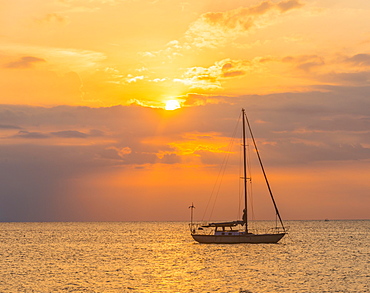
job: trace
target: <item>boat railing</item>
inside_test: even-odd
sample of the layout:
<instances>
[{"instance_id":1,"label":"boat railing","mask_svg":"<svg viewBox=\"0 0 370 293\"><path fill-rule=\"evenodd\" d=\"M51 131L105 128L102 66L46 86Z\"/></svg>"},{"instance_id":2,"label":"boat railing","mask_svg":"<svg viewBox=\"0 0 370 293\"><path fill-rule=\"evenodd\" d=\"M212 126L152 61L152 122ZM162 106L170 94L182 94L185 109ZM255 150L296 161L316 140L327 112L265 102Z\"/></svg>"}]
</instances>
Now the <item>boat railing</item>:
<instances>
[{"instance_id":1,"label":"boat railing","mask_svg":"<svg viewBox=\"0 0 370 293\"><path fill-rule=\"evenodd\" d=\"M192 234L211 234L213 233L213 229L207 229L207 223L203 222L205 223L189 223L189 227Z\"/></svg>"},{"instance_id":2,"label":"boat railing","mask_svg":"<svg viewBox=\"0 0 370 293\"><path fill-rule=\"evenodd\" d=\"M233 225L229 226L225 226L223 229L221 225L218 229L216 224L215 226L214 223L203 222L201 223L191 223L189 224L190 230L192 234L213 235L214 235L215 231L227 233L238 232L243 233L244 229L243 228L239 229Z\"/></svg>"},{"instance_id":3,"label":"boat railing","mask_svg":"<svg viewBox=\"0 0 370 293\"><path fill-rule=\"evenodd\" d=\"M274 227L272 228L258 228L248 229L248 232L254 234L276 234L287 233L287 229L282 227Z\"/></svg>"},{"instance_id":4,"label":"boat railing","mask_svg":"<svg viewBox=\"0 0 370 293\"><path fill-rule=\"evenodd\" d=\"M203 222L205 223L190 223L189 226L190 230L192 234L200 234L209 235L214 234L215 229L207 223ZM261 227L259 228L252 228L248 229L248 232L252 234L277 234L286 233L288 232L288 228L279 227L265 228ZM228 232L243 232L244 230L243 228L239 229L236 228L229 230L225 231Z\"/></svg>"}]
</instances>

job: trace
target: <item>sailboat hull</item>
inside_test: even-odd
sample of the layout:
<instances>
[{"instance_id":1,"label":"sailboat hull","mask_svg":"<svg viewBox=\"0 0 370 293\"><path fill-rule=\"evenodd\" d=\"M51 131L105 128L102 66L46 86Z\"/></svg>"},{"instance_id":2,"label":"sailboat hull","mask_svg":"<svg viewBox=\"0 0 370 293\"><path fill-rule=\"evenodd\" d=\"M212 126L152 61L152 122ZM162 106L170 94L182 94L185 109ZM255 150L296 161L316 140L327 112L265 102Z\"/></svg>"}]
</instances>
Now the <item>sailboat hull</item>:
<instances>
[{"instance_id":1,"label":"sailboat hull","mask_svg":"<svg viewBox=\"0 0 370 293\"><path fill-rule=\"evenodd\" d=\"M282 238L283 238L286 233L278 233L276 234L262 234L228 235L212 235L196 234L192 234L193 239L199 243L218 244L227 244L250 243L256 244L261 243L276 243Z\"/></svg>"}]
</instances>

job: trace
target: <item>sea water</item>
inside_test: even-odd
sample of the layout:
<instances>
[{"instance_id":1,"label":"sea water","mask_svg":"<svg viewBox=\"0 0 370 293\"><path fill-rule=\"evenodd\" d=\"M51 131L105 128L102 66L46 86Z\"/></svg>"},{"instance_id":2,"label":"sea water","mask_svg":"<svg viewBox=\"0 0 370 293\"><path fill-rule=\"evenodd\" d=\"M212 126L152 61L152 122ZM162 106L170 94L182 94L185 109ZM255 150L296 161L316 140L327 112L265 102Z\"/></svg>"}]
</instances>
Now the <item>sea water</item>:
<instances>
[{"instance_id":1,"label":"sea water","mask_svg":"<svg viewBox=\"0 0 370 293\"><path fill-rule=\"evenodd\" d=\"M265 292L370 292L370 221L291 221L286 223L290 228L289 233L277 244L197 244L191 237L187 223L177 222L112 222L90 223L0 223L0 292L246 292L250 293Z\"/></svg>"}]
</instances>

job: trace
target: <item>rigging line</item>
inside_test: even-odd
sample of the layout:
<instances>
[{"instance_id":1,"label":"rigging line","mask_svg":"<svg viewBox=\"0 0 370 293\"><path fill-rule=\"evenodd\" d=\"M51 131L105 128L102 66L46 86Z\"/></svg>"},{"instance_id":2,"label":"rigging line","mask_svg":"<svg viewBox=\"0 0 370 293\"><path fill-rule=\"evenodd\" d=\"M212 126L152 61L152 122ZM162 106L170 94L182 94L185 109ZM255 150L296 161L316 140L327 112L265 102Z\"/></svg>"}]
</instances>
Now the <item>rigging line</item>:
<instances>
[{"instance_id":1,"label":"rigging line","mask_svg":"<svg viewBox=\"0 0 370 293\"><path fill-rule=\"evenodd\" d=\"M217 191L215 195L215 198L213 202L212 208L210 213L209 220L211 219L213 214L216 202L218 197L222 182L224 175L226 171L226 167L230 154L227 154L226 157L226 161L223 167L222 168L222 175L217 187Z\"/></svg>"},{"instance_id":2,"label":"rigging line","mask_svg":"<svg viewBox=\"0 0 370 293\"><path fill-rule=\"evenodd\" d=\"M215 191L217 186L220 179L219 179L221 175L224 162L223 162L217 176L216 181L212 189L211 194L209 198L204 212L202 218L202 222L204 221L204 217L205 218L208 211L209 206L211 201L212 201L213 196L215 195ZM225 158L224 159L225 161Z\"/></svg>"},{"instance_id":3,"label":"rigging line","mask_svg":"<svg viewBox=\"0 0 370 293\"><path fill-rule=\"evenodd\" d=\"M250 133L254 146L262 171L263 175L264 175L265 181L269 191L270 196L272 200L276 213L276 214L278 217L281 225L284 231L285 231L285 228L281 217L274 198L266 173L264 169L260 155L254 138L250 125L249 121L246 114L245 113L245 117L248 127Z\"/></svg>"},{"instance_id":4,"label":"rigging line","mask_svg":"<svg viewBox=\"0 0 370 293\"><path fill-rule=\"evenodd\" d=\"M277 216L276 214L275 219L275 228L277 231L278 225L277 226L278 222L277 219L278 221Z\"/></svg>"},{"instance_id":5,"label":"rigging line","mask_svg":"<svg viewBox=\"0 0 370 293\"><path fill-rule=\"evenodd\" d=\"M218 188L216 194L213 204L212 209L210 214L210 218L212 217L213 213L221 187L222 182L224 175L225 174L229 158L234 145L237 131L238 126L241 116L239 116L239 118L234 128L234 130L232 134L232 136L229 142L226 155L225 154L222 171L222 175L221 179L218 184Z\"/></svg>"},{"instance_id":6,"label":"rigging line","mask_svg":"<svg viewBox=\"0 0 370 293\"><path fill-rule=\"evenodd\" d=\"M249 183L250 188L249 197L251 204L250 204L252 216L252 218L251 216L252 220L255 220L254 205L253 199L254 201L253 192L253 186L251 180Z\"/></svg>"},{"instance_id":7,"label":"rigging line","mask_svg":"<svg viewBox=\"0 0 370 293\"><path fill-rule=\"evenodd\" d=\"M226 166L228 159L228 151L226 155L225 155L216 179L216 181L213 187L212 192L207 204L206 209L203 216L202 221L203 221L206 216L206 214L208 211L208 209L213 197L215 196L214 202L208 220L210 220L211 216L212 216L214 207L214 203L216 202L218 194L222 180L224 172L225 172Z\"/></svg>"},{"instance_id":8,"label":"rigging line","mask_svg":"<svg viewBox=\"0 0 370 293\"><path fill-rule=\"evenodd\" d=\"M234 130L231 137L222 163L215 183L212 190L211 195L207 203L207 205L205 211L203 215L202 220L203 221L206 216L208 209L213 197L215 196L210 214L209 216L209 220L211 219L217 199L221 185L224 174L226 170L227 163L229 159L232 147L233 147L238 126L240 122L242 116L240 114L236 124L235 125ZM216 192L216 188L217 186L217 190Z\"/></svg>"}]
</instances>

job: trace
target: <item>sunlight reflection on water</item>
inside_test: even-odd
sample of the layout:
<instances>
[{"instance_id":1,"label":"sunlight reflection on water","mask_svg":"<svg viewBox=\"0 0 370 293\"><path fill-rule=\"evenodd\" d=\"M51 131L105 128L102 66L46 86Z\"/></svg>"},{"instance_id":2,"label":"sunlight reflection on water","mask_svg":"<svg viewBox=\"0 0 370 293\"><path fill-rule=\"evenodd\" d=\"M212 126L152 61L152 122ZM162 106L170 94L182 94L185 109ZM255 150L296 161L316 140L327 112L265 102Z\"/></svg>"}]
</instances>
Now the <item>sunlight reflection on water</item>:
<instances>
[{"instance_id":1,"label":"sunlight reflection on water","mask_svg":"<svg viewBox=\"0 0 370 293\"><path fill-rule=\"evenodd\" d=\"M189 234L187 223L171 222L161 223L157 222L59 223L0 223L0 292L249 292L369 292L370 275L369 270L370 259L369 242L370 221L292 221L287 223L290 227L290 233L278 244L243 244L231 245L199 244L194 242Z\"/></svg>"}]
</instances>

